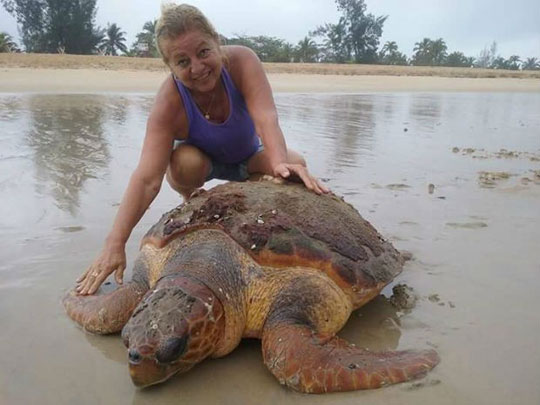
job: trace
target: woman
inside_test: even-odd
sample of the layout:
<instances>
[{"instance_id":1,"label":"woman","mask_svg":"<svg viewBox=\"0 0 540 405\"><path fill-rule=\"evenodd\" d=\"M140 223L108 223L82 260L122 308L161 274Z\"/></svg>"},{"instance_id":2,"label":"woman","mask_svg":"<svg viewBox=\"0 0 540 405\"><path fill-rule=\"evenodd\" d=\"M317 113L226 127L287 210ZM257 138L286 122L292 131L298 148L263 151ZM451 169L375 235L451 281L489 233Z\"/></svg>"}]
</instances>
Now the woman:
<instances>
[{"instance_id":1,"label":"woman","mask_svg":"<svg viewBox=\"0 0 540 405\"><path fill-rule=\"evenodd\" d=\"M186 199L207 181L213 178L238 181L246 180L250 173L262 173L284 178L292 175L300 178L308 188L319 194L329 191L308 173L304 159L298 153L287 149L279 124L270 86L258 57L248 48L236 46L220 46L218 35L206 18L196 7L185 5L166 5L156 27L156 40L163 59L172 72L162 85L157 95L147 123L147 129L139 164L131 177L113 225L101 253L77 281L76 291L82 295L94 294L104 280L114 271L117 283L121 284L126 263L125 246L131 232L158 193L165 175L170 185Z\"/></svg>"}]
</instances>

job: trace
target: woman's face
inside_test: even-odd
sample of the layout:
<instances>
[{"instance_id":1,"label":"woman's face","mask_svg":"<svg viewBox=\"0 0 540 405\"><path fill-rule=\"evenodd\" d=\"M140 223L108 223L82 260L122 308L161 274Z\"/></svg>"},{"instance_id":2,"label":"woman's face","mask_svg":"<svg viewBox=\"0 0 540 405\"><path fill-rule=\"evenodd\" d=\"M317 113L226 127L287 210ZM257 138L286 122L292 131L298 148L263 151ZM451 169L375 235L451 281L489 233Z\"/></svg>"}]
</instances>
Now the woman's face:
<instances>
[{"instance_id":1,"label":"woman's face","mask_svg":"<svg viewBox=\"0 0 540 405\"><path fill-rule=\"evenodd\" d=\"M213 90L220 79L222 64L222 55L220 51L219 46L214 39L196 29L185 33L174 39L163 39L161 43L164 52L168 60L168 64L171 70L178 79L187 87L192 91L204 93Z\"/></svg>"}]
</instances>

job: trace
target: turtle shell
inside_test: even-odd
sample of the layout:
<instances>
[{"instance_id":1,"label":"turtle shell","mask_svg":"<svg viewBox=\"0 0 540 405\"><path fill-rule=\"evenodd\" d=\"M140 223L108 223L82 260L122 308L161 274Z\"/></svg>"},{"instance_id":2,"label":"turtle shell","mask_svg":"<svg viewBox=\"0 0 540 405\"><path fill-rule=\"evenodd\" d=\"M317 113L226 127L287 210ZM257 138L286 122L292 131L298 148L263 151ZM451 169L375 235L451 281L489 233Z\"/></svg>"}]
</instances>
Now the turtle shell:
<instances>
[{"instance_id":1,"label":"turtle shell","mask_svg":"<svg viewBox=\"0 0 540 405\"><path fill-rule=\"evenodd\" d=\"M208 191L203 191L175 209L167 213L149 231L143 239L142 244L150 243L159 248L166 246L173 239L202 228L217 228L224 231L250 254L260 265L278 267L298 266L316 268L324 272L349 295L354 306L359 307L372 298L402 270L403 260L399 252L374 229L369 222L362 218L355 208L332 193L320 196L308 190L302 185L288 182L281 185L267 180L241 182L232 182L217 186Z\"/></svg>"}]
</instances>

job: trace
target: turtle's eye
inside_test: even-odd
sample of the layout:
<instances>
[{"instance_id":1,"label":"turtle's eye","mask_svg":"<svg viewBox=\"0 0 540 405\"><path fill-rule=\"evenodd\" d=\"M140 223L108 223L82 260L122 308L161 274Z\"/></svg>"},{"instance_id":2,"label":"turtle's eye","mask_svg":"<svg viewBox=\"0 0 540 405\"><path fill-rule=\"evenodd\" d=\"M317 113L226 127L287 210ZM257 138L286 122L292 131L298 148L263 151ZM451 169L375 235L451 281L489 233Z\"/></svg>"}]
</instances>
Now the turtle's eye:
<instances>
[{"instance_id":1,"label":"turtle's eye","mask_svg":"<svg viewBox=\"0 0 540 405\"><path fill-rule=\"evenodd\" d=\"M188 336L186 335L180 338L169 338L157 352L156 355L156 359L161 363L169 363L174 361L178 359L184 352L187 345Z\"/></svg>"}]
</instances>

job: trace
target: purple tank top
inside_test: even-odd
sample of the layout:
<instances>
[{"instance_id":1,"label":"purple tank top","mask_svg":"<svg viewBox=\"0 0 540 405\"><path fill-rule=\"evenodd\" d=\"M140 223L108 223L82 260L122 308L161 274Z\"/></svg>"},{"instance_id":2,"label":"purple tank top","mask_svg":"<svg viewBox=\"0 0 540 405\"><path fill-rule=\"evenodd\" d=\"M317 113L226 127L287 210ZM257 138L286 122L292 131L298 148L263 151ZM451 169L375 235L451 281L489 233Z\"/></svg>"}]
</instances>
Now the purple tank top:
<instances>
[{"instance_id":1,"label":"purple tank top","mask_svg":"<svg viewBox=\"0 0 540 405\"><path fill-rule=\"evenodd\" d=\"M188 121L189 131L186 143L194 145L206 153L215 161L228 164L243 162L257 151L259 144L259 140L255 130L254 122L249 114L245 101L242 95L236 88L227 70L223 68L220 76L229 100L230 110L228 118L222 123L216 124L206 120L194 101L188 89L178 80L174 78L179 92L182 98Z\"/></svg>"}]
</instances>

